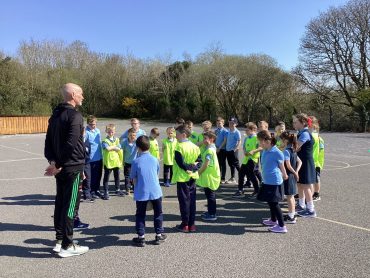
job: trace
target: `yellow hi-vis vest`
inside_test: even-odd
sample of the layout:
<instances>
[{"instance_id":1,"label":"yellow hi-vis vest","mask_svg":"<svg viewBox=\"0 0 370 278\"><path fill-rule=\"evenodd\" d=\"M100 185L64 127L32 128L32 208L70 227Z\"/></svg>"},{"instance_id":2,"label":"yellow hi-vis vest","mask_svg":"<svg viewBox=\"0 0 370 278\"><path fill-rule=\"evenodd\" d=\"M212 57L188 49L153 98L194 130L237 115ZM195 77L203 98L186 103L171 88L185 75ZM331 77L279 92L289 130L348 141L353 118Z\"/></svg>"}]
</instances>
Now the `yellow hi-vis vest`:
<instances>
[{"instance_id":1,"label":"yellow hi-vis vest","mask_svg":"<svg viewBox=\"0 0 370 278\"><path fill-rule=\"evenodd\" d=\"M313 156L315 167L315 168L318 167L321 169L323 168L324 164L324 140L320 137L318 132L314 131L311 133L314 140L313 151Z\"/></svg>"},{"instance_id":2,"label":"yellow hi-vis vest","mask_svg":"<svg viewBox=\"0 0 370 278\"><path fill-rule=\"evenodd\" d=\"M163 164L166 165L173 165L174 161L174 154L177 143L177 139L175 138L171 141L167 138L166 138L162 140L163 152Z\"/></svg>"},{"instance_id":3,"label":"yellow hi-vis vest","mask_svg":"<svg viewBox=\"0 0 370 278\"><path fill-rule=\"evenodd\" d=\"M258 148L258 142L256 134L251 137L252 138L246 137L243 148L247 152L249 152ZM247 164L247 163L250 159L254 161L257 165L260 156L260 152L255 152L251 157L250 155L244 156L243 161L242 159L242 164Z\"/></svg>"},{"instance_id":4,"label":"yellow hi-vis vest","mask_svg":"<svg viewBox=\"0 0 370 278\"><path fill-rule=\"evenodd\" d=\"M150 146L149 150L150 154L157 158L158 160L160 159L160 155L159 150L158 141L155 139L150 139Z\"/></svg>"},{"instance_id":5,"label":"yellow hi-vis vest","mask_svg":"<svg viewBox=\"0 0 370 278\"><path fill-rule=\"evenodd\" d=\"M186 164L194 164L199 156L200 155L200 151L198 147L198 146L187 140L187 141L182 142L178 142L176 146L175 151L177 151L182 155L183 159ZM190 180L191 178L196 179L200 178L198 172L189 173L181 168L177 165L176 160L174 160L173 168L173 172L172 183L181 182L186 182Z\"/></svg>"},{"instance_id":6,"label":"yellow hi-vis vest","mask_svg":"<svg viewBox=\"0 0 370 278\"><path fill-rule=\"evenodd\" d=\"M207 147L203 153L202 154L202 162L204 163L206 162L206 158L209 154L210 158L209 164L205 171L200 174L199 178L196 182L197 185L203 187L208 188L212 190L216 190L219 188L221 179L219 165L216 151L216 147L211 145L212 146Z\"/></svg>"},{"instance_id":7,"label":"yellow hi-vis vest","mask_svg":"<svg viewBox=\"0 0 370 278\"><path fill-rule=\"evenodd\" d=\"M104 166L108 169L112 169L117 167L122 168L123 166L123 152L121 148L119 151L109 151L103 148L103 162ZM120 146L120 142L119 138L116 138L114 142L112 142L107 138L102 141L104 142L109 146Z\"/></svg>"}]
</instances>

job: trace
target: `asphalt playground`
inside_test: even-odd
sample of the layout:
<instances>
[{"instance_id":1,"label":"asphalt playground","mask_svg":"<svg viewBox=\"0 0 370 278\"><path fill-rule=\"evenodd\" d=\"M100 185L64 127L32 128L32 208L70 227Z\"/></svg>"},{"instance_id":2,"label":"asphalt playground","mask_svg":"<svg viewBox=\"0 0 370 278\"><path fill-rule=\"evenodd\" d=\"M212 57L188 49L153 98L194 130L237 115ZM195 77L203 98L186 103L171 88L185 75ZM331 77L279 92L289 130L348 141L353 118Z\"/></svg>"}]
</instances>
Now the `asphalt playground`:
<instances>
[{"instance_id":1,"label":"asphalt playground","mask_svg":"<svg viewBox=\"0 0 370 278\"><path fill-rule=\"evenodd\" d=\"M135 235L134 225L135 203L130 196L120 197L113 194L109 201L98 200L94 203L81 203L80 214L83 221L90 224L90 228L75 233L75 238L83 245L90 246L90 251L84 255L61 259L51 252L54 244L53 215L55 191L55 178L42 176L47 163L43 155L45 134L5 136L0 137L0 277L297 277L370 277L370 134L338 133L323 133L326 150L326 164L322 174L321 201L315 202L318 217L314 219L298 219L297 224L287 226L288 234L272 234L261 223L261 219L270 217L267 205L250 198L236 200L231 198L236 189L236 185L224 185L218 191L218 221L214 223L202 222L200 215L206 208L205 196L200 189L197 193L197 232L189 234L177 232L174 228L180 219L175 186L162 188L164 196L163 203L165 232L169 237L163 245L155 246L151 242L154 238L152 211L148 213L146 235L147 245L143 248L133 247L130 242ZM116 123L118 136L129 127L128 120L99 120L98 125L103 135L106 123ZM148 134L152 127L159 127L163 139L168 123L142 122L142 127Z\"/></svg>"}]
</instances>

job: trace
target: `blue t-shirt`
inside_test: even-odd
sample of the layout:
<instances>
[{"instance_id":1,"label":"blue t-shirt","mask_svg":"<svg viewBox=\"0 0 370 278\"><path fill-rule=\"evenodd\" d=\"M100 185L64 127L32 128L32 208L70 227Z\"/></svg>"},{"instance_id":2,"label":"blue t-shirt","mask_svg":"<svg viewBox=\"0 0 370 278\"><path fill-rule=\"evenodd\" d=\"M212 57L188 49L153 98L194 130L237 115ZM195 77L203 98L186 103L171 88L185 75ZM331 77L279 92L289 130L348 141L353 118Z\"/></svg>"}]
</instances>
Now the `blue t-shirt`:
<instances>
[{"instance_id":1,"label":"blue t-shirt","mask_svg":"<svg viewBox=\"0 0 370 278\"><path fill-rule=\"evenodd\" d=\"M223 127L224 128L219 128L215 129L215 133L217 137L215 142L216 148L219 148L223 142L226 137L227 139L228 134L228 130L227 129ZM222 149L226 149L226 144L225 144Z\"/></svg>"},{"instance_id":2,"label":"blue t-shirt","mask_svg":"<svg viewBox=\"0 0 370 278\"><path fill-rule=\"evenodd\" d=\"M269 150L264 150L263 149L261 158L262 172L262 179L264 184L273 185L281 185L283 182L282 174L278 165L284 163L284 156L282 152L275 146L274 146Z\"/></svg>"},{"instance_id":3,"label":"blue t-shirt","mask_svg":"<svg viewBox=\"0 0 370 278\"><path fill-rule=\"evenodd\" d=\"M93 131L88 125L85 130L85 134L86 140L90 143L91 149L90 147L90 152L89 156L90 158L90 162L94 162L97 161L102 160L102 156L101 139L101 134L99 129L97 128L96 127Z\"/></svg>"},{"instance_id":4,"label":"blue t-shirt","mask_svg":"<svg viewBox=\"0 0 370 278\"><path fill-rule=\"evenodd\" d=\"M121 146L123 150L124 158L124 162L130 164L136 159L137 155L137 149L136 142L130 143L128 139L126 138L121 142Z\"/></svg>"},{"instance_id":5,"label":"blue t-shirt","mask_svg":"<svg viewBox=\"0 0 370 278\"><path fill-rule=\"evenodd\" d=\"M136 138L137 138L143 135L146 135L146 132L144 130L140 129L136 132ZM121 135L120 140L122 143L123 139L128 138L128 130L127 130Z\"/></svg>"},{"instance_id":6,"label":"blue t-shirt","mask_svg":"<svg viewBox=\"0 0 370 278\"><path fill-rule=\"evenodd\" d=\"M311 140L308 130L307 126L306 128L303 129L298 132L298 137L299 137L298 141L303 143L304 144L306 142Z\"/></svg>"},{"instance_id":7,"label":"blue t-shirt","mask_svg":"<svg viewBox=\"0 0 370 278\"><path fill-rule=\"evenodd\" d=\"M140 154L133 162L131 168L130 179L136 179L136 182L134 192L134 200L139 201L156 200L162 197L162 191L160 187L158 175L159 171L159 164L158 159L154 158L148 151Z\"/></svg>"},{"instance_id":8,"label":"blue t-shirt","mask_svg":"<svg viewBox=\"0 0 370 278\"><path fill-rule=\"evenodd\" d=\"M283 153L284 157L284 161L290 161L290 152L286 149L284 149Z\"/></svg>"},{"instance_id":9,"label":"blue t-shirt","mask_svg":"<svg viewBox=\"0 0 370 278\"><path fill-rule=\"evenodd\" d=\"M241 140L241 135L238 129L236 129L233 131L229 130L228 132L226 146L226 151L231 151L235 149L237 145L237 142Z\"/></svg>"}]
</instances>

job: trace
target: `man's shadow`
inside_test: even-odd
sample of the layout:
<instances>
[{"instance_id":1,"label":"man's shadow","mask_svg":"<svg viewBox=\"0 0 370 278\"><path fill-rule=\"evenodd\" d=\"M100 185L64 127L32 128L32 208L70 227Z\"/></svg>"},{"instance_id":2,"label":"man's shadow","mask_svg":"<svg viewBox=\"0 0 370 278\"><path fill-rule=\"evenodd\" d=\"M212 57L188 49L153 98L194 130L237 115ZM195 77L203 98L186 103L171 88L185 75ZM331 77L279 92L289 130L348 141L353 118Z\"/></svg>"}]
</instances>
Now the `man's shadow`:
<instances>
[{"instance_id":1,"label":"man's shadow","mask_svg":"<svg viewBox=\"0 0 370 278\"><path fill-rule=\"evenodd\" d=\"M50 195L36 194L31 194L27 195L24 195L12 197L3 197L2 200L7 200L4 202L0 202L0 205L13 206L11 205L30 206L45 206L54 205L55 201L55 196Z\"/></svg>"}]
</instances>

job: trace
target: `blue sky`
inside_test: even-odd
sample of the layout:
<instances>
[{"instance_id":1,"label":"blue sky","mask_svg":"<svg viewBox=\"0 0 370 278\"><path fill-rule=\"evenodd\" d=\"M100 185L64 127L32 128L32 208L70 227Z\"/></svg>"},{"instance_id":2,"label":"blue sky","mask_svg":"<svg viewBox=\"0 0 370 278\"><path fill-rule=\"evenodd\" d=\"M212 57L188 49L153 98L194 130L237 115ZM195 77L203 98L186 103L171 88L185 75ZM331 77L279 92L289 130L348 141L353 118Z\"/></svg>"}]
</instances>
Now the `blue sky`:
<instances>
[{"instance_id":1,"label":"blue sky","mask_svg":"<svg viewBox=\"0 0 370 278\"><path fill-rule=\"evenodd\" d=\"M225 52L229 54L240 54L263 53L272 56L283 68L288 70L297 64L299 43L308 22L330 7L345 4L345 0L215 0L188 0L184 1L168 0L121 0L59 0L5 0L0 3L0 50L9 55L15 55L20 41L29 39L44 40L60 39L69 42L80 40L87 43L90 49L100 52L124 54L128 52L140 58L171 55L173 60L182 59L184 51L193 57L202 52L213 43L220 42Z\"/></svg>"}]
</instances>

